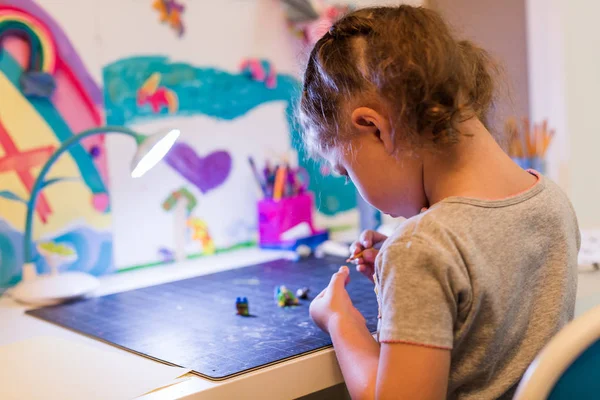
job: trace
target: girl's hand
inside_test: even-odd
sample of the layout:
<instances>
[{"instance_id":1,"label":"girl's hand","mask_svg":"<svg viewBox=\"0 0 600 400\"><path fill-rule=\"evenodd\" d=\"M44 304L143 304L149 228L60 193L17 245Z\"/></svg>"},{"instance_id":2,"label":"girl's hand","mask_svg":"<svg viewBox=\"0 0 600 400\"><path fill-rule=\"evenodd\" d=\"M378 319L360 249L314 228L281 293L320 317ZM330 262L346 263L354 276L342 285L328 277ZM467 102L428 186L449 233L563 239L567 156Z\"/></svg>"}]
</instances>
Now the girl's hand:
<instances>
[{"instance_id":1,"label":"girl's hand","mask_svg":"<svg viewBox=\"0 0 600 400\"><path fill-rule=\"evenodd\" d=\"M358 240L353 243L350 248L351 256L352 257L363 251L363 255L354 261L357 265L357 270L372 281L375 268L374 263L379 250L372 247L386 240L387 236L372 230L363 231Z\"/></svg>"},{"instance_id":2,"label":"girl's hand","mask_svg":"<svg viewBox=\"0 0 600 400\"><path fill-rule=\"evenodd\" d=\"M311 302L309 311L312 319L323 331L329 333L329 328L332 321L339 318L346 318L351 320L355 323L365 324L366 322L361 313L354 307L345 287L349 280L349 270L347 266L342 266L337 273L333 274L329 285Z\"/></svg>"}]
</instances>

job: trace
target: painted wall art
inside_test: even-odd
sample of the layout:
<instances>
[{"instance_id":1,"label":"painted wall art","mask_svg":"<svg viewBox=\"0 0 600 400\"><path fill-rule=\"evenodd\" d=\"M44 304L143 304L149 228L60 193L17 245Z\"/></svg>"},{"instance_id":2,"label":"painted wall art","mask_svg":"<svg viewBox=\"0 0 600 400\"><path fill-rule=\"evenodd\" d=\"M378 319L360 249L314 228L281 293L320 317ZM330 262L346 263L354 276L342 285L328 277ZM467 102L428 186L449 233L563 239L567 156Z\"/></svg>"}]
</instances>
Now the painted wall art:
<instances>
[{"instance_id":1,"label":"painted wall art","mask_svg":"<svg viewBox=\"0 0 600 400\"><path fill-rule=\"evenodd\" d=\"M91 77L75 49L57 22L43 9L31 0L0 0L0 113L0 287L11 285L20 279L23 260L23 232L26 208L22 201L28 199L38 171L62 142L82 130L101 125L102 93ZM69 248L76 257L64 258L64 268L82 270L95 274L102 274L112 269L112 242L108 176L104 136L95 136L75 146L59 160L49 174L49 179L66 177L71 179L46 187L39 197L36 205L33 234L34 242L46 244L34 248ZM36 260L39 273L49 270L47 252L38 254Z\"/></svg>"},{"instance_id":2,"label":"painted wall art","mask_svg":"<svg viewBox=\"0 0 600 400\"><path fill-rule=\"evenodd\" d=\"M166 56L145 56L121 60L104 67L104 77L107 121L111 124L130 124L148 120L176 115L188 116L193 115L201 115L220 120L233 120L266 103L279 102L285 105L285 117L288 122L288 132L292 146L298 153L300 164L309 171L311 185L308 189L320 194L319 211L327 215L331 215L354 208L356 204L354 188L345 186L343 180L321 172L320 166L307 159L304 149L300 142L300 136L294 114L294 105L301 88L299 81L290 75L273 73L274 68L263 60L244 60L239 72L232 72L210 67L197 67L192 65L172 62ZM171 93L170 98L178 98L178 107L169 109L167 105L160 108L142 104L137 100L140 88L144 88L148 79L160 73L163 91ZM193 158L189 149L180 148L175 154L180 153L190 162ZM178 169L178 156L172 156L168 162L171 167ZM219 179L218 175L212 178Z\"/></svg>"},{"instance_id":3,"label":"painted wall art","mask_svg":"<svg viewBox=\"0 0 600 400\"><path fill-rule=\"evenodd\" d=\"M247 220L242 226L256 223L256 198L247 158L252 152L250 143L266 139L260 137L274 132L269 120L278 118L284 121L283 129L274 135L284 136L286 143L297 151L300 165L306 169L310 177L310 190L317 194L317 208L323 215L331 215L353 209L356 205L355 188L345 185L344 180L322 172L321 166L307 159L300 141L300 136L294 114L294 105L301 88L298 80L290 75L277 73L275 66L265 59L248 58L242 59L236 72L172 61L166 56L138 56L116 61L106 66L103 71L106 114L108 124L139 126L154 126L158 124L182 127L182 139L169 154L163 164L170 172L157 172L156 181L165 182L163 188L146 188L145 198L156 196L160 201L175 189L173 185L185 184L198 200L196 222L188 222L188 227L196 230L196 238L204 237L200 228L206 226L216 248L232 246L238 243L255 240L256 229L247 229L245 234L230 234L235 228L234 221ZM182 245L165 237L165 243L150 237L142 246L173 251ZM276 105L279 115L264 118L253 115L271 104ZM187 254L201 252L207 245L198 239L201 246L195 248L186 240ZM248 134L241 139L234 133L236 124L245 124ZM114 211L119 215L114 220L121 220L121 215L131 215L131 209ZM239 192L251 193L240 199ZM149 254L157 254L153 249Z\"/></svg>"}]
</instances>

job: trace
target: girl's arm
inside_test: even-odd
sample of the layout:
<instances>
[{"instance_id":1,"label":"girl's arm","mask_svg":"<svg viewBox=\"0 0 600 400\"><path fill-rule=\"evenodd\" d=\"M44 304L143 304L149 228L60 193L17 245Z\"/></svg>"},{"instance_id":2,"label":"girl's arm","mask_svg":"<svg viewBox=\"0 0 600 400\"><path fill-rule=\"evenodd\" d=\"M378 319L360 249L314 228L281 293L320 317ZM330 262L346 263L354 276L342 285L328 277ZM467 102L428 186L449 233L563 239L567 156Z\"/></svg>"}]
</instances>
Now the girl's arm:
<instances>
[{"instance_id":1,"label":"girl's arm","mask_svg":"<svg viewBox=\"0 0 600 400\"><path fill-rule=\"evenodd\" d=\"M339 316L332 319L329 329L339 364L352 399L413 399L417 400L442 399L446 398L450 361L450 350L440 349L401 343L384 343L380 346L372 337L365 325L357 324L355 319Z\"/></svg>"},{"instance_id":2,"label":"girl's arm","mask_svg":"<svg viewBox=\"0 0 600 400\"><path fill-rule=\"evenodd\" d=\"M445 399L447 395L447 389L451 358L449 350L402 343L382 343L381 348L376 393L376 399L411 399L422 400Z\"/></svg>"},{"instance_id":3,"label":"girl's arm","mask_svg":"<svg viewBox=\"0 0 600 400\"><path fill-rule=\"evenodd\" d=\"M310 314L317 325L331 336L337 358L349 391L353 399L435 399L444 399L446 395L450 362L450 350L403 343L384 343L380 345L374 340L365 324L365 319L353 305L345 286L349 281L349 271L347 267L341 267L339 271L333 275L330 284L310 304Z\"/></svg>"},{"instance_id":4,"label":"girl's arm","mask_svg":"<svg viewBox=\"0 0 600 400\"><path fill-rule=\"evenodd\" d=\"M336 356L344 377L345 382L352 399L374 399L376 391L376 384L378 372L378 367L380 355L380 346L371 335L365 324L360 324L354 319L346 318L341 316L333 318L330 324L329 332L334 346Z\"/></svg>"}]
</instances>

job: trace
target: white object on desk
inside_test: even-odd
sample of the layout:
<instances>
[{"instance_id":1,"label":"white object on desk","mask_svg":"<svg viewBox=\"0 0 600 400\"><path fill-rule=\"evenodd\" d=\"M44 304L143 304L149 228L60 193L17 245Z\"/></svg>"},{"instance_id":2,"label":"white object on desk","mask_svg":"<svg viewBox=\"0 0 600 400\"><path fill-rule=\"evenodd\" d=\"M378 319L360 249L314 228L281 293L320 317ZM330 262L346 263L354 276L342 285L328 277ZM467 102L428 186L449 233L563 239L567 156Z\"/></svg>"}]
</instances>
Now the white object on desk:
<instances>
[{"instance_id":1,"label":"white object on desk","mask_svg":"<svg viewBox=\"0 0 600 400\"><path fill-rule=\"evenodd\" d=\"M578 255L578 266L588 266L596 264L600 264L600 230L581 230L581 247L580 251Z\"/></svg>"},{"instance_id":2,"label":"white object on desk","mask_svg":"<svg viewBox=\"0 0 600 400\"><path fill-rule=\"evenodd\" d=\"M0 398L4 400L39 399L60 399L64 400L75 399L101 400L108 399L131 399L147 393L155 389L170 385L175 379L190 371L182 368L169 366L134 355L110 350L103 350L75 342L49 336L42 336L0 347L0 363L3 367L0 376Z\"/></svg>"},{"instance_id":3,"label":"white object on desk","mask_svg":"<svg viewBox=\"0 0 600 400\"><path fill-rule=\"evenodd\" d=\"M306 222L302 222L287 230L280 235L281 240L286 241L290 241L299 239L307 237L311 235L312 231L310 225Z\"/></svg>"},{"instance_id":4,"label":"white object on desk","mask_svg":"<svg viewBox=\"0 0 600 400\"><path fill-rule=\"evenodd\" d=\"M98 279L88 274L80 272L75 272L53 273L46 275L37 275L35 264L30 263L23 266L23 280L10 291L10 296L22 303L37 305L49 305L75 299L86 295L94 291L99 285Z\"/></svg>"},{"instance_id":5,"label":"white object on desk","mask_svg":"<svg viewBox=\"0 0 600 400\"><path fill-rule=\"evenodd\" d=\"M330 240L327 240L317 247L315 254L317 257L321 257L325 255L329 255L333 256L344 257L344 258L349 257L350 253L349 247L347 244L334 241Z\"/></svg>"}]
</instances>

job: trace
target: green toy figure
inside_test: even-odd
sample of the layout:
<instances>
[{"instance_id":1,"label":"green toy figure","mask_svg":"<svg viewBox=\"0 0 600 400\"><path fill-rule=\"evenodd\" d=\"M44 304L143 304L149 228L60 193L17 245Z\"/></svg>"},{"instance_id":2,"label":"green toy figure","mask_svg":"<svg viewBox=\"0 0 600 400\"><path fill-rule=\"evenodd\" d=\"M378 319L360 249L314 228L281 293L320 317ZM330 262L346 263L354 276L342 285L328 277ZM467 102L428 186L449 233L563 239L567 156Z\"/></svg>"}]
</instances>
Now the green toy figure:
<instances>
[{"instance_id":1,"label":"green toy figure","mask_svg":"<svg viewBox=\"0 0 600 400\"><path fill-rule=\"evenodd\" d=\"M299 304L299 301L294 294L290 291L283 285L275 287L275 299L279 307L294 306Z\"/></svg>"}]
</instances>

